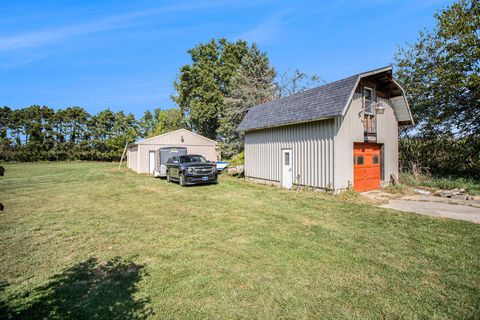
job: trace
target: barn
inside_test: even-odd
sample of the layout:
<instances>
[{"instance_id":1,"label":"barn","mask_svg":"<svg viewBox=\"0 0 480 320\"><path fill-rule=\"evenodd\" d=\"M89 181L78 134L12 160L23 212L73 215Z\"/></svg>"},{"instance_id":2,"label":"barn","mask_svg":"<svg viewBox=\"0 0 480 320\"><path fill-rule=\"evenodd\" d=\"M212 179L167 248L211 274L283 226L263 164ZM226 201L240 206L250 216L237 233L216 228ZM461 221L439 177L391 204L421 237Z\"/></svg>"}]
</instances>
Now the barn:
<instances>
[{"instance_id":1,"label":"barn","mask_svg":"<svg viewBox=\"0 0 480 320\"><path fill-rule=\"evenodd\" d=\"M192 154L198 154L203 156L210 161L217 161L219 158L219 150L216 141L210 139L185 129L181 129L138 141L131 145L129 147L127 151L127 167L139 173L153 173L153 171L155 160L155 153L158 149L166 147L182 147L187 149L187 153Z\"/></svg>"},{"instance_id":2,"label":"barn","mask_svg":"<svg viewBox=\"0 0 480 320\"><path fill-rule=\"evenodd\" d=\"M356 192L378 189L383 184L388 183L393 176L398 177L398 128L414 124L404 90L392 77L392 67L388 67L365 72L318 87L267 103L250 108L238 128L245 136L245 177L251 181L276 185L288 188L295 186L305 186L328 190L341 190L353 187Z\"/></svg>"}]
</instances>

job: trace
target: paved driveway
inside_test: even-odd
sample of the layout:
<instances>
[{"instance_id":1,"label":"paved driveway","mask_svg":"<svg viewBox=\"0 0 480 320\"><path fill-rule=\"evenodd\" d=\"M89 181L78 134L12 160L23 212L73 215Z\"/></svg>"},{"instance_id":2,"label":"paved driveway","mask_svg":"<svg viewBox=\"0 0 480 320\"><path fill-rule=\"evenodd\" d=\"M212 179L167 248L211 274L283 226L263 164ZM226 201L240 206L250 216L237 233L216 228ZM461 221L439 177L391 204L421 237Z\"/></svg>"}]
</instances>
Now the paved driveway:
<instances>
[{"instance_id":1,"label":"paved driveway","mask_svg":"<svg viewBox=\"0 0 480 320\"><path fill-rule=\"evenodd\" d=\"M480 223L480 208L468 205L460 204L453 204L441 202L418 201L401 199L391 199L387 204L381 205L381 207L395 209L403 211L413 212L426 215L437 217L456 219L470 221L476 223Z\"/></svg>"},{"instance_id":2,"label":"paved driveway","mask_svg":"<svg viewBox=\"0 0 480 320\"><path fill-rule=\"evenodd\" d=\"M372 200L380 200L387 203L381 204L380 207L389 208L409 212L414 212L420 214L427 215L435 217L448 218L468 221L476 223L480 223L480 200L466 200L445 198L429 195L414 195L397 198L391 195L381 191L374 191L363 194Z\"/></svg>"}]
</instances>

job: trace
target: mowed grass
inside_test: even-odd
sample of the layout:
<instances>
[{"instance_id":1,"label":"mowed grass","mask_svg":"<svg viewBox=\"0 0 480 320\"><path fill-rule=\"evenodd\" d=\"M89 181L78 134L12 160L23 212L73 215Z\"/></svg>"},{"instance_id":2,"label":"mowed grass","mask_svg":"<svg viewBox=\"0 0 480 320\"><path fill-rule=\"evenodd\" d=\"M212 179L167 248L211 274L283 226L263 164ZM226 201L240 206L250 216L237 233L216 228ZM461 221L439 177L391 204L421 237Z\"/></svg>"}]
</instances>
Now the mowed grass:
<instances>
[{"instance_id":1,"label":"mowed grass","mask_svg":"<svg viewBox=\"0 0 480 320\"><path fill-rule=\"evenodd\" d=\"M236 178L222 177L218 185L189 187L185 188L123 169L117 172L115 164L79 162L59 163L5 164L6 175L0 178L0 200L7 208L0 218L0 318L93 319L133 318L184 319L238 319L242 318L277 319L343 319L362 318L413 319L417 318L440 319L478 319L480 314L480 225L459 221L438 219L374 207L352 194L336 196L307 191L288 191L248 183Z\"/></svg>"}]
</instances>

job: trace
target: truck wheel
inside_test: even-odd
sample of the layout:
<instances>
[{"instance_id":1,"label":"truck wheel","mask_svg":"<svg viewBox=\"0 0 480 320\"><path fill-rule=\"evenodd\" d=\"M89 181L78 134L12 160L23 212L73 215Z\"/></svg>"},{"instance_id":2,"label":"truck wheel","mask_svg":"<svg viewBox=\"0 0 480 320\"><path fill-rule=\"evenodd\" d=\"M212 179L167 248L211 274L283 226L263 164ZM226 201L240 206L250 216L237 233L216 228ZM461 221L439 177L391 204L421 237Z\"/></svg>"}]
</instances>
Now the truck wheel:
<instances>
[{"instance_id":1,"label":"truck wheel","mask_svg":"<svg viewBox=\"0 0 480 320\"><path fill-rule=\"evenodd\" d=\"M179 176L179 184L183 187L186 185L185 176L181 173Z\"/></svg>"}]
</instances>

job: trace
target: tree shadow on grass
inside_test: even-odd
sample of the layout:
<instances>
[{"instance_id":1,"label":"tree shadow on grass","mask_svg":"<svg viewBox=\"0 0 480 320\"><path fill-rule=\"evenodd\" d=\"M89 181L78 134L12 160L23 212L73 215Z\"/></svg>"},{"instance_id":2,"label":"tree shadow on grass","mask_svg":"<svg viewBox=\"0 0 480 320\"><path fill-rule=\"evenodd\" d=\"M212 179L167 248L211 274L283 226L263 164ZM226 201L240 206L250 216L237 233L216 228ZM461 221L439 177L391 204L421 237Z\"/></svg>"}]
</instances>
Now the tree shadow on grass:
<instances>
[{"instance_id":1,"label":"tree shadow on grass","mask_svg":"<svg viewBox=\"0 0 480 320\"><path fill-rule=\"evenodd\" d=\"M58 275L52 277L48 284L36 289L22 298L23 301L32 299L32 303L19 306L14 312L11 307L8 318L31 319L143 319L153 313L147 307L149 298L135 299L134 296L137 291L136 285L145 274L140 272L143 267L130 261L125 261L117 257L104 264L99 264L96 258L91 258L68 269Z\"/></svg>"},{"instance_id":2,"label":"tree shadow on grass","mask_svg":"<svg viewBox=\"0 0 480 320\"><path fill-rule=\"evenodd\" d=\"M6 319L6 318L9 314L9 309L7 305L3 299L0 299L0 318L1 320ZM0 281L0 293L2 293L8 285L8 283L3 281Z\"/></svg>"}]
</instances>

